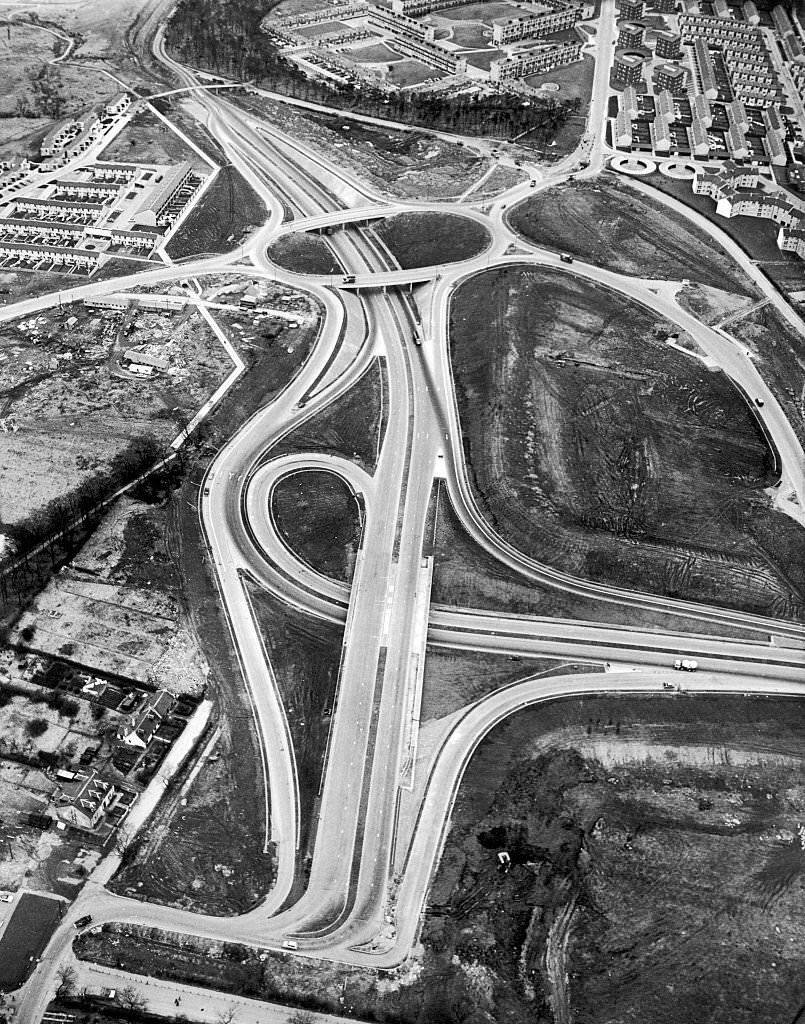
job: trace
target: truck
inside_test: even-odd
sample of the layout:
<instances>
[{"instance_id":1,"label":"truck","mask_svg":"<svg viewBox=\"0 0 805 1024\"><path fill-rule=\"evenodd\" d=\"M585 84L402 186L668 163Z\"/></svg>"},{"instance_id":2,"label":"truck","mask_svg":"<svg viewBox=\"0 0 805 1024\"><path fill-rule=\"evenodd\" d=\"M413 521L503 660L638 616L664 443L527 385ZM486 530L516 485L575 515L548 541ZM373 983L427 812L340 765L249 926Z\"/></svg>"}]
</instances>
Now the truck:
<instances>
[{"instance_id":1,"label":"truck","mask_svg":"<svg viewBox=\"0 0 805 1024\"><path fill-rule=\"evenodd\" d=\"M674 669L677 670L692 672L698 669L698 663L695 659L685 658L677 658L674 662Z\"/></svg>"},{"instance_id":2,"label":"truck","mask_svg":"<svg viewBox=\"0 0 805 1024\"><path fill-rule=\"evenodd\" d=\"M356 275L352 274L344 275L343 282L345 284L349 284L354 283L356 279Z\"/></svg>"},{"instance_id":3,"label":"truck","mask_svg":"<svg viewBox=\"0 0 805 1024\"><path fill-rule=\"evenodd\" d=\"M74 925L76 929L81 929L85 927L91 923L93 919L91 915L85 915L75 921Z\"/></svg>"}]
</instances>

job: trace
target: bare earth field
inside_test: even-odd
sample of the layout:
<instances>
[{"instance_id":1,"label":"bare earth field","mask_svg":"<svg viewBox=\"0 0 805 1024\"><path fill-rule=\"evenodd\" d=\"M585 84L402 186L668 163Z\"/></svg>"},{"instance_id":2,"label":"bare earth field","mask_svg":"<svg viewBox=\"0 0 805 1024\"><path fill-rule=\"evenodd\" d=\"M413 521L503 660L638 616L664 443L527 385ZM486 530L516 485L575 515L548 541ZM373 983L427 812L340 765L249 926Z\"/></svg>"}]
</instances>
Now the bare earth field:
<instances>
[{"instance_id":1,"label":"bare earth field","mask_svg":"<svg viewBox=\"0 0 805 1024\"><path fill-rule=\"evenodd\" d=\"M515 545L540 560L585 577L647 591L787 617L800 617L805 607L805 539L793 520L774 512L764 489L773 482L771 458L752 413L728 379L666 345L666 325L656 325L650 314L612 291L590 286L563 272L512 268L476 276L457 291L451 311L451 350L465 447L478 500L492 524Z\"/></svg>"},{"instance_id":2,"label":"bare earth field","mask_svg":"<svg viewBox=\"0 0 805 1024\"><path fill-rule=\"evenodd\" d=\"M488 169L488 161L463 146L446 142L417 131L399 131L362 124L337 115L299 111L290 106L258 96L236 96L236 102L317 149L325 156L354 173L379 193L392 197L434 199L454 198L460 195ZM438 73L428 69L433 76Z\"/></svg>"},{"instance_id":3,"label":"bare earth field","mask_svg":"<svg viewBox=\"0 0 805 1024\"><path fill-rule=\"evenodd\" d=\"M638 610L612 602L568 593L553 586L533 582L503 565L479 546L465 530L441 484L437 482L432 495L426 532L427 542L424 553L434 555L434 570L431 597L433 603L453 607L466 607L546 617L611 623L642 628L706 633L765 641L768 634L720 624L709 628L708 623L666 610Z\"/></svg>"},{"instance_id":4,"label":"bare earth field","mask_svg":"<svg viewBox=\"0 0 805 1024\"><path fill-rule=\"evenodd\" d=\"M0 510L0 526L18 523L52 499L68 491L104 467L133 440L149 434L166 444L227 374L231 365L215 334L195 310L171 312L137 309L132 313L90 309L79 304L53 308L35 316L0 325L0 362L3 368L3 384L0 393L0 416L9 430L0 434L0 467L4 480ZM119 366L123 352L139 345L168 363L167 369L148 380L137 379Z\"/></svg>"},{"instance_id":5,"label":"bare earth field","mask_svg":"<svg viewBox=\"0 0 805 1024\"><path fill-rule=\"evenodd\" d=\"M714 287L748 295L753 294L752 286L724 251L702 231L654 202L636 193L620 180L604 176L592 182L570 182L529 198L512 210L510 216L511 226L535 244L559 251L565 251L586 261L620 273L641 277L675 280L691 279Z\"/></svg>"},{"instance_id":6,"label":"bare earth field","mask_svg":"<svg viewBox=\"0 0 805 1024\"><path fill-rule=\"evenodd\" d=\"M233 251L254 228L263 224L267 216L265 205L236 169L227 165L219 171L214 181L168 243L166 250L171 258L176 260L207 253L225 253Z\"/></svg>"},{"instance_id":7,"label":"bare earth field","mask_svg":"<svg viewBox=\"0 0 805 1024\"><path fill-rule=\"evenodd\" d=\"M145 503L124 499L117 504L73 561L48 584L17 622L15 638L28 626L35 631L28 645L45 653L65 656L91 669L180 693L200 695L206 683L208 668L182 618L177 579L164 542L162 516ZM146 558L141 564L137 558L138 553Z\"/></svg>"},{"instance_id":8,"label":"bare earth field","mask_svg":"<svg viewBox=\"0 0 805 1024\"><path fill-rule=\"evenodd\" d=\"M595 1024L651 1019L670 1024L703 1019L719 1024L773 1024L794 1020L803 1000L803 853L792 826L803 815L803 720L798 702L785 699L659 697L562 700L519 713L492 731L473 756L461 784L446 845L430 891L418 962L382 976L321 962L190 939L148 929L108 925L100 935L84 934L75 945L80 957L133 970L334 1012L347 1007L359 1019L424 1024L552 1024L580 1020ZM506 850L512 861L507 872L500 871L496 853ZM699 1016L695 998L706 1000L707 1016Z\"/></svg>"},{"instance_id":9,"label":"bare earth field","mask_svg":"<svg viewBox=\"0 0 805 1024\"><path fill-rule=\"evenodd\" d=\"M805 800L802 782L803 732L799 703L784 701L652 697L633 700L588 699L557 702L515 715L489 735L476 752L461 785L448 840L430 894L424 946L449 977L456 971L477 1000L478 1020L610 1023L635 1020L677 1024L683 1021L758 1024L794 1020L805 998L802 918L805 857L792 829ZM496 853L506 849L513 865L506 874L498 870Z\"/></svg>"}]
</instances>

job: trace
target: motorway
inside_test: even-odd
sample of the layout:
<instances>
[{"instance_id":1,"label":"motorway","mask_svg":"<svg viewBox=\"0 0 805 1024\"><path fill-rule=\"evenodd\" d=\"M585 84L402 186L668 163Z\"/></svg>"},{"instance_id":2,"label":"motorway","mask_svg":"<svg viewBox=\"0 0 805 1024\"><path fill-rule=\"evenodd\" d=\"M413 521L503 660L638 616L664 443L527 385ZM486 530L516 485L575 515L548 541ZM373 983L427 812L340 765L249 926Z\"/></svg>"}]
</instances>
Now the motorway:
<instances>
[{"instance_id":1,"label":"motorway","mask_svg":"<svg viewBox=\"0 0 805 1024\"><path fill-rule=\"evenodd\" d=\"M309 291L325 311L314 350L295 380L229 438L208 468L200 498L201 523L261 741L263 786L277 868L275 884L265 903L238 918L218 918L118 897L103 887L109 872L103 863L73 904L21 995L16 1020L35 1024L52 994L59 965L69 960L75 920L89 912L96 923L116 920L273 949L292 939L299 955L379 968L399 964L409 955L463 770L478 743L495 724L524 706L574 693L661 693L674 658L684 652L699 658L703 670L685 680L690 692L803 694L805 626L591 583L533 561L496 534L477 507L469 486L448 352L449 299L460 282L491 267L520 264L549 266L620 293L679 325L751 396L765 400L757 414L778 455L782 482L805 508L805 456L785 413L738 342L696 320L675 302L676 286L626 277L579 261L571 267L513 234L504 217L508 207L534 192L525 181L489 204L387 201L334 163L206 88L166 54L161 25L153 36L153 55L189 93L183 104L208 130L266 204L267 220L237 252L76 288L3 307L2 320L75 299L215 272L260 276ZM296 902L289 900L300 868L300 811L294 750L280 692L249 601L245 578L312 616L344 624L344 644L308 882ZM602 621L578 622L429 605L429 571L422 558L433 482L440 478L464 528L483 549L523 579L607 604ZM418 813L413 829L397 831L397 810L410 762L426 642L445 647L610 664L614 672L523 680L475 703L459 715L428 758L418 766ZM326 579L301 562L279 536L270 511L273 488L288 474L312 468L336 473L359 496L365 511L361 547L350 588ZM385 437L371 474L346 459L316 453L272 458L271 451L288 433L345 395L380 356L389 392ZM487 228L488 250L464 263L401 272L365 222L396 212L462 212ZM543 189L565 180L583 156L586 176L599 173L608 156L604 138L609 53L614 32L614 0L603 0L596 44L607 59L597 63L586 140L580 149L545 173L538 165L526 169ZM290 273L268 260L267 245L284 232L352 224L328 239L355 282ZM636 628L636 611L662 616L663 629ZM782 299L765 280L757 285L777 305ZM404 865L392 886L393 864Z\"/></svg>"}]
</instances>

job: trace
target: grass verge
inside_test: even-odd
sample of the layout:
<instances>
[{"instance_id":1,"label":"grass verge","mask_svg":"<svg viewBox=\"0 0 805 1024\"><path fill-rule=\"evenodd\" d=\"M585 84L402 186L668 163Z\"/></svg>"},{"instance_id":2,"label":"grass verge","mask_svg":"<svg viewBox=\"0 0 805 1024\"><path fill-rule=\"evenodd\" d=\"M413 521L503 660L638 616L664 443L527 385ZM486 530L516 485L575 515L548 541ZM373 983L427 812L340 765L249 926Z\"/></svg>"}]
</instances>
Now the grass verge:
<instances>
[{"instance_id":1,"label":"grass verge","mask_svg":"<svg viewBox=\"0 0 805 1024\"><path fill-rule=\"evenodd\" d=\"M343 274L343 267L324 237L314 234L298 232L284 235L269 246L268 251L269 258L278 265L294 273L323 275L334 274Z\"/></svg>"}]
</instances>

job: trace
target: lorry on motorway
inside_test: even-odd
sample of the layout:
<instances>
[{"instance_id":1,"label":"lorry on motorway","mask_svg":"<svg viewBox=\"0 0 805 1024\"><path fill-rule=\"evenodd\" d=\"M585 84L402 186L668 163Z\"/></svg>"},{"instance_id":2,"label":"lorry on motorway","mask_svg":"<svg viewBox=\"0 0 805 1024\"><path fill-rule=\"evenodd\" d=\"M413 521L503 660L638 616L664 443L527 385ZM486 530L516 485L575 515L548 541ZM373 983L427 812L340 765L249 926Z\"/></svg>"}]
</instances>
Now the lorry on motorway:
<instances>
[{"instance_id":1,"label":"lorry on motorway","mask_svg":"<svg viewBox=\"0 0 805 1024\"><path fill-rule=\"evenodd\" d=\"M674 661L674 669L677 670L693 672L699 668L698 663L695 659L683 658L679 658Z\"/></svg>"}]
</instances>

